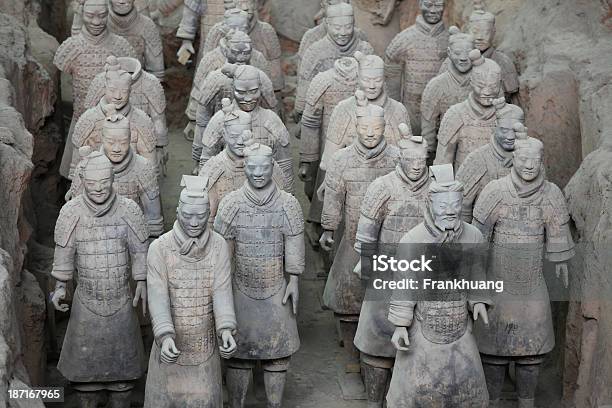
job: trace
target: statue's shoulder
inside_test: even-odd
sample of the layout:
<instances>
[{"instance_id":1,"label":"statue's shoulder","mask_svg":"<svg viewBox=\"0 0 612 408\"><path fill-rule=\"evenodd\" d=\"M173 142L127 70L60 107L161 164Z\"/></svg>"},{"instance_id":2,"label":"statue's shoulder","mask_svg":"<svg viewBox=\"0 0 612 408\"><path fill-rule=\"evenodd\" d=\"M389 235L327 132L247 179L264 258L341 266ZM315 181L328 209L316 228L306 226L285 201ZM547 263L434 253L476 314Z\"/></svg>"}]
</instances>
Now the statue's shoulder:
<instances>
[{"instance_id":1,"label":"statue's shoulder","mask_svg":"<svg viewBox=\"0 0 612 408\"><path fill-rule=\"evenodd\" d=\"M161 83L158 78L151 74L143 70L142 75L143 86L147 100L154 111L158 114L165 112L166 106L166 101L165 92Z\"/></svg>"},{"instance_id":2,"label":"statue's shoulder","mask_svg":"<svg viewBox=\"0 0 612 408\"><path fill-rule=\"evenodd\" d=\"M147 224L142 211L136 202L128 198L120 196L117 196L117 204L121 213L121 217L136 236L140 242L144 242L149 236Z\"/></svg>"},{"instance_id":3,"label":"statue's shoulder","mask_svg":"<svg viewBox=\"0 0 612 408\"><path fill-rule=\"evenodd\" d=\"M201 169L198 176L207 178L207 189L211 189L225 172L226 171L226 167L223 159L224 151L222 151L205 162Z\"/></svg>"},{"instance_id":4,"label":"statue's shoulder","mask_svg":"<svg viewBox=\"0 0 612 408\"><path fill-rule=\"evenodd\" d=\"M55 227L54 237L56 244L62 247L66 246L71 236L77 225L81 215L82 209L84 205L82 196L79 195L66 203L61 209Z\"/></svg>"},{"instance_id":5,"label":"statue's shoulder","mask_svg":"<svg viewBox=\"0 0 612 408\"><path fill-rule=\"evenodd\" d=\"M79 147L83 146L90 135L94 130L98 122L104 119L102 114L101 115L97 106L95 106L86 110L77 121L72 136L72 141L75 146Z\"/></svg>"},{"instance_id":6,"label":"statue's shoulder","mask_svg":"<svg viewBox=\"0 0 612 408\"><path fill-rule=\"evenodd\" d=\"M304 221L303 212L301 207L296 197L284 191L280 191L283 209L286 215L287 222L290 235L296 235L302 233L304 230Z\"/></svg>"},{"instance_id":7,"label":"statue's shoulder","mask_svg":"<svg viewBox=\"0 0 612 408\"><path fill-rule=\"evenodd\" d=\"M159 195L159 185L156 170L151 162L147 159L139 154L135 154L134 157L135 162L134 169L140 185L149 198L152 199Z\"/></svg>"}]
</instances>

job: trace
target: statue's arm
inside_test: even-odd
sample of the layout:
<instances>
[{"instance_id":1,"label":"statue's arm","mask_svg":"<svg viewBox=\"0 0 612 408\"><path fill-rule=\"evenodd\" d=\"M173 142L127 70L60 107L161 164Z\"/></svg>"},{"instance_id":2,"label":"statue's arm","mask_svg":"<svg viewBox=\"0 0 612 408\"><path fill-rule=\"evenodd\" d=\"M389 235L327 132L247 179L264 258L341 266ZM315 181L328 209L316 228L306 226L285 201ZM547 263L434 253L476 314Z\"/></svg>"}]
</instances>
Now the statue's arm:
<instances>
[{"instance_id":1,"label":"statue's arm","mask_svg":"<svg viewBox=\"0 0 612 408\"><path fill-rule=\"evenodd\" d=\"M151 318L153 331L156 342L160 347L165 337L175 337L175 331L170 310L170 296L168 288L168 279L166 262L160 248L159 242L154 242L151 247L147 257L148 274L147 275L148 307Z\"/></svg>"}]
</instances>

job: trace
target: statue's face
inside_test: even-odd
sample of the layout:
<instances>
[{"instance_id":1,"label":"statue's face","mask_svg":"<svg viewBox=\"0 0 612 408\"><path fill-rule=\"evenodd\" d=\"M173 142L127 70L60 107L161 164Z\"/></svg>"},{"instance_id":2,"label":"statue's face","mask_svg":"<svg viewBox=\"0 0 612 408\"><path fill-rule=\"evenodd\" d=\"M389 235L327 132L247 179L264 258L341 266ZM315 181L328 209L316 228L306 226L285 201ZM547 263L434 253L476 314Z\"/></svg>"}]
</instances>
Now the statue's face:
<instances>
[{"instance_id":1,"label":"statue's face","mask_svg":"<svg viewBox=\"0 0 612 408\"><path fill-rule=\"evenodd\" d=\"M327 27L327 31L331 39L339 46L344 46L348 44L351 40L353 36L354 30L354 18L351 16L339 16L335 17L327 17L326 20Z\"/></svg>"},{"instance_id":2,"label":"statue's face","mask_svg":"<svg viewBox=\"0 0 612 408\"><path fill-rule=\"evenodd\" d=\"M230 29L232 29L246 33L248 32L249 20L238 14L233 14L224 20L226 26Z\"/></svg>"},{"instance_id":3,"label":"statue's face","mask_svg":"<svg viewBox=\"0 0 612 408\"><path fill-rule=\"evenodd\" d=\"M98 204L103 204L109 199L112 193L113 175L113 171L110 166L105 169L85 169L83 177L83 182L84 190L89 199Z\"/></svg>"},{"instance_id":4,"label":"statue's face","mask_svg":"<svg viewBox=\"0 0 612 408\"><path fill-rule=\"evenodd\" d=\"M522 148L515 151L513 158L513 165L516 172L523 180L528 182L536 179L540 173L542 162L542 156L539 150Z\"/></svg>"},{"instance_id":5,"label":"statue's face","mask_svg":"<svg viewBox=\"0 0 612 408\"><path fill-rule=\"evenodd\" d=\"M106 4L97 4L100 2L85 2L83 9L83 15L82 17L83 25L92 36L97 36L103 33L107 25L108 10Z\"/></svg>"},{"instance_id":6,"label":"statue's face","mask_svg":"<svg viewBox=\"0 0 612 408\"><path fill-rule=\"evenodd\" d=\"M128 104L129 100L131 85L131 77L128 75L124 75L114 78L107 78L106 82L105 95L106 102L114 104L116 109L119 110L123 108Z\"/></svg>"},{"instance_id":7,"label":"statue's face","mask_svg":"<svg viewBox=\"0 0 612 408\"><path fill-rule=\"evenodd\" d=\"M417 157L406 155L402 151L402 155L400 159L400 165L405 175L412 181L416 181L420 179L425 174L427 166L426 163L426 158L422 157Z\"/></svg>"},{"instance_id":8,"label":"statue's face","mask_svg":"<svg viewBox=\"0 0 612 408\"><path fill-rule=\"evenodd\" d=\"M249 22L252 22L255 16L256 9L256 5L254 1L255 0L237 0L237 8L238 8L244 11L248 14Z\"/></svg>"},{"instance_id":9,"label":"statue's face","mask_svg":"<svg viewBox=\"0 0 612 408\"><path fill-rule=\"evenodd\" d=\"M104 153L112 163L117 164L122 162L128 154L130 147L130 129L103 129L102 134L102 145Z\"/></svg>"},{"instance_id":10,"label":"statue's face","mask_svg":"<svg viewBox=\"0 0 612 408\"><path fill-rule=\"evenodd\" d=\"M233 83L234 97L241 109L246 112L251 112L257 107L260 97L261 97L260 84L258 79L245 79L245 80L236 78Z\"/></svg>"},{"instance_id":11,"label":"statue's face","mask_svg":"<svg viewBox=\"0 0 612 408\"><path fill-rule=\"evenodd\" d=\"M199 203L195 200L191 199L194 203L186 203L180 202L177 211L177 220L183 231L191 238L196 238L202 235L206 230L210 213L209 204L203 202Z\"/></svg>"},{"instance_id":12,"label":"statue's face","mask_svg":"<svg viewBox=\"0 0 612 408\"><path fill-rule=\"evenodd\" d=\"M248 181L251 186L257 189L262 189L269 185L272 180L273 168L273 160L272 156L258 155L246 157L245 164L245 174Z\"/></svg>"},{"instance_id":13,"label":"statue's face","mask_svg":"<svg viewBox=\"0 0 612 408\"><path fill-rule=\"evenodd\" d=\"M448 55L453 65L459 72L464 73L468 72L472 67L472 63L469 57L469 53L473 48L471 42L467 41L455 41L448 49Z\"/></svg>"},{"instance_id":14,"label":"statue's face","mask_svg":"<svg viewBox=\"0 0 612 408\"><path fill-rule=\"evenodd\" d=\"M250 43L244 42L229 42L227 49L227 54L226 56L229 63L240 65L244 65L249 62L252 54L252 47Z\"/></svg>"},{"instance_id":15,"label":"statue's face","mask_svg":"<svg viewBox=\"0 0 612 408\"><path fill-rule=\"evenodd\" d=\"M223 136L225 144L230 151L235 155L239 157L244 157L244 149L246 146L247 137L244 131L250 130L251 127L248 125L240 125L236 124L234 125L225 126L224 129Z\"/></svg>"},{"instance_id":16,"label":"statue's face","mask_svg":"<svg viewBox=\"0 0 612 408\"><path fill-rule=\"evenodd\" d=\"M435 225L442 230L449 230L454 228L460 218L463 199L463 193L459 192L441 192L439 193L435 193L431 195L431 203L434 220Z\"/></svg>"},{"instance_id":17,"label":"statue's face","mask_svg":"<svg viewBox=\"0 0 612 408\"><path fill-rule=\"evenodd\" d=\"M359 82L360 88L365 94L368 100L374 100L379 97L382 93L384 88L385 81L384 70L372 69L361 69L359 72Z\"/></svg>"},{"instance_id":18,"label":"statue's face","mask_svg":"<svg viewBox=\"0 0 612 408\"><path fill-rule=\"evenodd\" d=\"M498 145L502 147L506 151L513 151L516 139L516 135L514 129L510 128L506 125L497 125L495 132L495 139Z\"/></svg>"},{"instance_id":19,"label":"statue's face","mask_svg":"<svg viewBox=\"0 0 612 408\"><path fill-rule=\"evenodd\" d=\"M499 96L501 89L501 80L499 76L493 73L486 75L478 75L478 77L473 75L471 81L471 85L474 96L477 102L481 105L487 107L492 106L494 99Z\"/></svg>"},{"instance_id":20,"label":"statue's face","mask_svg":"<svg viewBox=\"0 0 612 408\"><path fill-rule=\"evenodd\" d=\"M424 20L430 24L436 24L441 21L445 5L445 0L419 0L420 9Z\"/></svg>"},{"instance_id":21,"label":"statue's face","mask_svg":"<svg viewBox=\"0 0 612 408\"><path fill-rule=\"evenodd\" d=\"M495 29L494 24L486 21L477 21L471 23L469 29L470 34L474 37L474 44L476 48L483 52L487 50L491 47L494 37L495 33Z\"/></svg>"},{"instance_id":22,"label":"statue's face","mask_svg":"<svg viewBox=\"0 0 612 408\"><path fill-rule=\"evenodd\" d=\"M357 117L357 133L359 142L366 147L371 149L377 146L383 140L385 127L385 120L381 117Z\"/></svg>"},{"instance_id":23,"label":"statue's face","mask_svg":"<svg viewBox=\"0 0 612 408\"><path fill-rule=\"evenodd\" d=\"M133 10L135 0L110 0L110 4L113 11L117 14L121 15L125 15L129 13Z\"/></svg>"}]
</instances>

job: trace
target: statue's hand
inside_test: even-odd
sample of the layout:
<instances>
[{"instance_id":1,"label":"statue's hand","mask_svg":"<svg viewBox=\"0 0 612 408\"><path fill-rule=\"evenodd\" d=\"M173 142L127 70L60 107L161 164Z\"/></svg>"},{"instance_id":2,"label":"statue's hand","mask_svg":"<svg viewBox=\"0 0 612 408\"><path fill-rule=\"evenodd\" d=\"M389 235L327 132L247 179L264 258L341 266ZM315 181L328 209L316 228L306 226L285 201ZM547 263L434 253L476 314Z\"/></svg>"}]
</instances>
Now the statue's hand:
<instances>
[{"instance_id":1,"label":"statue's hand","mask_svg":"<svg viewBox=\"0 0 612 408\"><path fill-rule=\"evenodd\" d=\"M288 299L291 298L292 302L292 306L294 315L297 315L298 307L299 296L299 292L298 277L295 275L291 275L290 280L288 284L282 301L283 305L287 303Z\"/></svg>"},{"instance_id":2,"label":"statue's hand","mask_svg":"<svg viewBox=\"0 0 612 408\"><path fill-rule=\"evenodd\" d=\"M162 363L169 364L175 364L181 352L176 348L175 344L174 339L170 337L166 337L163 341L160 353L160 358Z\"/></svg>"},{"instance_id":3,"label":"statue's hand","mask_svg":"<svg viewBox=\"0 0 612 408\"><path fill-rule=\"evenodd\" d=\"M569 284L569 277L567 264L563 262L564 263L557 263L555 267L556 274L557 278L561 279L563 283L565 288L568 288Z\"/></svg>"},{"instance_id":4,"label":"statue's hand","mask_svg":"<svg viewBox=\"0 0 612 408\"><path fill-rule=\"evenodd\" d=\"M220 354L222 358L227 359L231 358L235 352L237 348L237 344L232 334L231 330L227 329L221 331L221 345L219 345Z\"/></svg>"},{"instance_id":5,"label":"statue's hand","mask_svg":"<svg viewBox=\"0 0 612 408\"><path fill-rule=\"evenodd\" d=\"M334 242L333 236L334 232L329 230L325 230L321 236L319 241L321 248L322 248L327 251L331 251L332 250L332 246Z\"/></svg>"},{"instance_id":6,"label":"statue's hand","mask_svg":"<svg viewBox=\"0 0 612 408\"><path fill-rule=\"evenodd\" d=\"M401 351L408 351L410 342L408 332L406 327L396 327L392 337L391 341L396 350Z\"/></svg>"},{"instance_id":7,"label":"statue's hand","mask_svg":"<svg viewBox=\"0 0 612 408\"><path fill-rule=\"evenodd\" d=\"M193 141L195 133L195 130L196 126L194 121L189 121L185 128L183 132L185 139L189 141Z\"/></svg>"},{"instance_id":8,"label":"statue's hand","mask_svg":"<svg viewBox=\"0 0 612 408\"><path fill-rule=\"evenodd\" d=\"M60 301L64 300L66 296L66 290L65 285L59 285L57 283L51 299L54 306L56 310L63 312L67 312L69 309L69 305L64 303L65 304L60 304Z\"/></svg>"},{"instance_id":9,"label":"statue's hand","mask_svg":"<svg viewBox=\"0 0 612 408\"><path fill-rule=\"evenodd\" d=\"M482 303L476 303L473 308L473 315L474 321L477 321L480 316L487 327L489 324L488 314L486 308L486 304Z\"/></svg>"},{"instance_id":10,"label":"statue's hand","mask_svg":"<svg viewBox=\"0 0 612 408\"><path fill-rule=\"evenodd\" d=\"M190 60L191 56L195 54L195 50L193 44L191 40L183 39L182 44L177 53L178 62L182 65L186 65Z\"/></svg>"},{"instance_id":11,"label":"statue's hand","mask_svg":"<svg viewBox=\"0 0 612 408\"><path fill-rule=\"evenodd\" d=\"M353 273L356 274L361 280L361 261L360 259L355 267L354 266Z\"/></svg>"},{"instance_id":12,"label":"statue's hand","mask_svg":"<svg viewBox=\"0 0 612 408\"><path fill-rule=\"evenodd\" d=\"M138 281L133 302L133 307L137 307L139 300L142 299L142 307L143 315L146 316L147 312L147 290L146 281Z\"/></svg>"},{"instance_id":13,"label":"statue's hand","mask_svg":"<svg viewBox=\"0 0 612 408\"><path fill-rule=\"evenodd\" d=\"M306 162L301 162L299 168L298 172L298 176L300 180L304 182L311 181L312 177L309 176L310 171L310 163Z\"/></svg>"}]
</instances>

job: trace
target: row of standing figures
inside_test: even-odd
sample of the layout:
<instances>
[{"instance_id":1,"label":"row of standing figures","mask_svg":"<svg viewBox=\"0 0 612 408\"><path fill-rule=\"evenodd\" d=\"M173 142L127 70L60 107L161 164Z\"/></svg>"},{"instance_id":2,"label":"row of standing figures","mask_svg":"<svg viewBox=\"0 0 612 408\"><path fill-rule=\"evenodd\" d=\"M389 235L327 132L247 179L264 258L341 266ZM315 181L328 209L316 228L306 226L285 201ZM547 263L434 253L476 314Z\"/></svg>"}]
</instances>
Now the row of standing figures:
<instances>
[{"instance_id":1,"label":"row of standing figures","mask_svg":"<svg viewBox=\"0 0 612 408\"><path fill-rule=\"evenodd\" d=\"M518 79L511 59L491 46L496 19L479 5L471 16L466 32L443 24L444 0L419 0L421 14L414 25L398 34L386 48L384 59L375 55L365 33L355 27L354 8L343 1L323 1L324 21L306 33L300 46L296 106L292 116L300 127L300 176L311 201L308 217L313 242L333 255L324 293L325 306L334 312L348 357L347 369L360 368L370 406L402 407L423 406L490 406L498 405L507 365L515 362L519 406L533 407L539 366L554 346L552 319L542 269L544 252L565 282L574 246L568 227L569 217L562 192L544 177L542 142L528 136L521 108L508 102L517 101ZM149 313L154 339L148 366L145 406L222 407L221 358L227 359L224 372L231 407L243 407L251 370L258 363L262 364L268 407L280 407L289 363L300 344L295 316L299 297L298 278L305 268L305 227L301 208L295 197L289 133L281 118L283 79L278 38L270 25L259 21L254 0L225 1L223 19L211 27L200 46L200 55L187 110L188 133L193 132L194 175L183 177L176 222L165 234L158 182L168 158L161 36L153 23L129 0L81 0L71 37L60 46L53 62L73 79L74 112L61 173L73 181L55 230L56 251L52 275L57 281L52 298L57 310L66 311L67 284L77 275L70 318L58 367L80 396L81 406L96 407L102 394L108 392L112 407L128 407L134 383L147 371L136 306ZM453 293L433 303L393 297L385 302L364 300L359 257L363 244L476 244L489 241L494 249L487 271L459 262L454 272L470 277L495 277L511 283L502 294ZM183 19L176 35L183 40L177 56L183 64L191 58L199 20L211 17L202 1L184 1ZM530 250L515 257L517 244ZM514 302L518 295L538 300ZM421 255L402 252L406 260Z\"/></svg>"}]
</instances>

